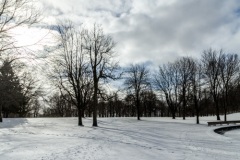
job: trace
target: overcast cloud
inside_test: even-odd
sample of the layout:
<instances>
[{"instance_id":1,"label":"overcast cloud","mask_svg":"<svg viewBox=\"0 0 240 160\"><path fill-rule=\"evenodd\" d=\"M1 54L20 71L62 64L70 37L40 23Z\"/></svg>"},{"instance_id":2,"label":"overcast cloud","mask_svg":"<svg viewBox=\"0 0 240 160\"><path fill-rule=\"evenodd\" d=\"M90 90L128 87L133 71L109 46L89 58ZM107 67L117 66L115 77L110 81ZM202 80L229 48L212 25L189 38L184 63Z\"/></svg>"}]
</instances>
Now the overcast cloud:
<instances>
[{"instance_id":1,"label":"overcast cloud","mask_svg":"<svg viewBox=\"0 0 240 160\"><path fill-rule=\"evenodd\" d=\"M223 49L228 52L240 53L240 28L240 4L238 0L150 0L64 0L41 0L44 11L45 21L50 25L54 25L57 19L69 19L73 21L77 24L83 24L88 26L96 22L102 25L106 33L111 35L117 43L117 50L120 60L122 66L130 63L146 62L158 65L168 61L172 61L178 57L186 55L188 56L199 57L202 51L211 47L215 49Z\"/></svg>"}]
</instances>

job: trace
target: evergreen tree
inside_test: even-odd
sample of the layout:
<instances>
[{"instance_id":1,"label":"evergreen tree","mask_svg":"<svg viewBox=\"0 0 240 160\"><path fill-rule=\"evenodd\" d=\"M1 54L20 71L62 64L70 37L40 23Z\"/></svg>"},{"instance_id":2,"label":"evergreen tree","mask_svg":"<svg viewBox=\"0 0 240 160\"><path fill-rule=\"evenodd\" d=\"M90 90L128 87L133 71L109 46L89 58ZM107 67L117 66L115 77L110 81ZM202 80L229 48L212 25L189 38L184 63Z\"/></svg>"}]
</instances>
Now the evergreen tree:
<instances>
[{"instance_id":1,"label":"evergreen tree","mask_svg":"<svg viewBox=\"0 0 240 160\"><path fill-rule=\"evenodd\" d=\"M22 93L22 88L18 77L14 72L13 68L11 64L11 61L7 60L6 59L3 63L2 67L0 69L0 103L2 111L3 112L5 117L8 117L9 113L18 113L20 104L21 105L24 104L24 97Z\"/></svg>"}]
</instances>

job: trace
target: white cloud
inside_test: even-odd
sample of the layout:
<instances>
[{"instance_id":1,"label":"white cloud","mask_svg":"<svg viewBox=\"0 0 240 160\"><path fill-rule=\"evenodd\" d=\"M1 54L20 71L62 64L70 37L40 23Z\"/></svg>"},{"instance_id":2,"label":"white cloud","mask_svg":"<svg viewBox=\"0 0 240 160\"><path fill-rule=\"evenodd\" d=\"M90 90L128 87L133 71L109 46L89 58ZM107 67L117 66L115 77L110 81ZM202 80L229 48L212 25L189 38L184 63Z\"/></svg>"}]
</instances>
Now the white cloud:
<instances>
[{"instance_id":1,"label":"white cloud","mask_svg":"<svg viewBox=\"0 0 240 160\"><path fill-rule=\"evenodd\" d=\"M116 49L118 53L122 65L133 62L138 62L151 61L155 64L160 64L171 61L179 56L185 55L199 57L202 51L210 47L221 48L231 52L238 52L240 48L238 43L240 39L239 37L240 15L240 3L236 0L211 0L207 1L197 0L186 0L182 1L172 0L111 0L59 0L42 0L46 21L51 24L56 23L55 19L70 19L77 24L83 23L87 26L95 22L102 24L106 32L112 35L114 39L118 44Z\"/></svg>"}]
</instances>

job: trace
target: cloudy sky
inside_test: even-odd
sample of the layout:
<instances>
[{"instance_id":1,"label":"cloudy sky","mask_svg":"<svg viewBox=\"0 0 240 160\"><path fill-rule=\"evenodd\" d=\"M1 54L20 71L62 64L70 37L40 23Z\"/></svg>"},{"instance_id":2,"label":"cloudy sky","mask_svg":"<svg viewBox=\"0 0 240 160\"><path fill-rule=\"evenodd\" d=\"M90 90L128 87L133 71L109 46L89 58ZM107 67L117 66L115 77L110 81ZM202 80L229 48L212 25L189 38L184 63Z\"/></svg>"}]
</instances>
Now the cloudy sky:
<instances>
[{"instance_id":1,"label":"cloudy sky","mask_svg":"<svg viewBox=\"0 0 240 160\"><path fill-rule=\"evenodd\" d=\"M130 63L146 62L151 64L158 65L185 55L195 57L199 57L204 49L212 48L217 49L221 48L228 52L240 53L240 4L238 0L150 0L65 0L41 0L44 16L44 22L48 25L55 25L58 19L69 19L78 24L91 25L96 22L103 26L105 33L110 34L117 43L116 51L118 53L122 66Z\"/></svg>"}]
</instances>

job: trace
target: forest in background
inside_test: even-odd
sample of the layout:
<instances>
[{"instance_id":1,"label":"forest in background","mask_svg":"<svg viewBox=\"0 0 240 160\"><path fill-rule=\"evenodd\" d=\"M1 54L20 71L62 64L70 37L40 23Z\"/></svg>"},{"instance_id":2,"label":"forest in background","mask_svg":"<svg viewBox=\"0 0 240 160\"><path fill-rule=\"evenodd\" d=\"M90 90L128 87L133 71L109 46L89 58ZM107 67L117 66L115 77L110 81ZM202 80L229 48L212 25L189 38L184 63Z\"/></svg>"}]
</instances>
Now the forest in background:
<instances>
[{"instance_id":1,"label":"forest in background","mask_svg":"<svg viewBox=\"0 0 240 160\"><path fill-rule=\"evenodd\" d=\"M25 46L18 46L11 31L21 26L31 26L39 23L41 16L41 12L37 11L32 2L28 0L5 0L0 3L0 36L1 40L0 53L0 100L1 122L3 117L36 117L40 116L51 117L66 117L79 116L78 126L83 126L82 117L93 117L93 126L98 126L97 121L97 117L137 117L140 121L140 117L160 116L179 117L185 118L191 116L196 116L196 123L199 123L199 116L216 115L217 120L220 120L220 114L225 114L225 122L229 113L239 112L240 79L239 62L238 54L226 53L220 49L207 49L202 52L201 58L197 59L190 57L180 57L173 62L159 65L156 71L150 70L150 67L144 64L130 64L129 66L122 68L118 65L119 60L115 52L116 43L110 35L105 34L101 26L97 24L92 24L93 28L85 28L81 26L76 26L70 21L61 21L54 27L58 35L55 35L56 45L50 50L48 55L45 60L50 69L46 71L46 75L51 83L52 87L59 91L49 97L44 99L49 107L44 107L40 100L45 95L44 91L38 82L39 80L36 76L32 75L31 70L21 60L17 55L24 51ZM123 82L118 91L108 91L106 84L114 80ZM155 56L161 56L161 52L159 54Z\"/></svg>"}]
</instances>

